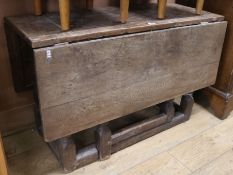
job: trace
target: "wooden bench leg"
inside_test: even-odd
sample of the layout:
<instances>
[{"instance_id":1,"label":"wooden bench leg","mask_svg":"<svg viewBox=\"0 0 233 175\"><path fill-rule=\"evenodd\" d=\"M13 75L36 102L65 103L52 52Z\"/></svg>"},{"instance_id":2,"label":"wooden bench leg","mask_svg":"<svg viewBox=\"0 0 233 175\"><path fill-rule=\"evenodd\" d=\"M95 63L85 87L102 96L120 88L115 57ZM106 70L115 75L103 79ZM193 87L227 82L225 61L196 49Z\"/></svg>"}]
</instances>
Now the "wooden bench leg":
<instances>
[{"instance_id":1,"label":"wooden bench leg","mask_svg":"<svg viewBox=\"0 0 233 175\"><path fill-rule=\"evenodd\" d=\"M160 19L164 19L166 15L166 10L167 0L158 0L158 18Z\"/></svg>"},{"instance_id":2,"label":"wooden bench leg","mask_svg":"<svg viewBox=\"0 0 233 175\"><path fill-rule=\"evenodd\" d=\"M120 17L121 23L126 23L128 19L129 4L129 0L120 0Z\"/></svg>"},{"instance_id":3,"label":"wooden bench leg","mask_svg":"<svg viewBox=\"0 0 233 175\"><path fill-rule=\"evenodd\" d=\"M192 109L194 103L194 99L192 95L193 94L185 94L187 95L183 95L181 101L180 106L181 112L185 115L185 119L188 120L189 120L191 115Z\"/></svg>"},{"instance_id":4,"label":"wooden bench leg","mask_svg":"<svg viewBox=\"0 0 233 175\"><path fill-rule=\"evenodd\" d=\"M172 100L162 103L159 105L161 112L166 114L167 116L167 122L171 122L173 118L175 115L175 109L173 100Z\"/></svg>"},{"instance_id":5,"label":"wooden bench leg","mask_svg":"<svg viewBox=\"0 0 233 175\"><path fill-rule=\"evenodd\" d=\"M42 2L41 1L43 0L34 0L34 14L38 16L42 14Z\"/></svg>"},{"instance_id":6,"label":"wooden bench leg","mask_svg":"<svg viewBox=\"0 0 233 175\"><path fill-rule=\"evenodd\" d=\"M76 150L76 146L72 138L70 137L64 137L66 138L62 138L50 143L49 143L52 149L56 155L62 166L65 172L70 172L74 170L75 169L76 159L76 154L77 156Z\"/></svg>"},{"instance_id":7,"label":"wooden bench leg","mask_svg":"<svg viewBox=\"0 0 233 175\"><path fill-rule=\"evenodd\" d=\"M93 0L86 0L86 7L88 10L92 10L93 8L93 4L94 6Z\"/></svg>"},{"instance_id":8,"label":"wooden bench leg","mask_svg":"<svg viewBox=\"0 0 233 175\"><path fill-rule=\"evenodd\" d=\"M61 27L62 31L65 31L70 29L70 0L59 0L59 4L60 14Z\"/></svg>"},{"instance_id":9,"label":"wooden bench leg","mask_svg":"<svg viewBox=\"0 0 233 175\"><path fill-rule=\"evenodd\" d=\"M203 14L202 13L203 8L204 4L204 0L197 0L196 9L196 13L199 15Z\"/></svg>"}]
</instances>

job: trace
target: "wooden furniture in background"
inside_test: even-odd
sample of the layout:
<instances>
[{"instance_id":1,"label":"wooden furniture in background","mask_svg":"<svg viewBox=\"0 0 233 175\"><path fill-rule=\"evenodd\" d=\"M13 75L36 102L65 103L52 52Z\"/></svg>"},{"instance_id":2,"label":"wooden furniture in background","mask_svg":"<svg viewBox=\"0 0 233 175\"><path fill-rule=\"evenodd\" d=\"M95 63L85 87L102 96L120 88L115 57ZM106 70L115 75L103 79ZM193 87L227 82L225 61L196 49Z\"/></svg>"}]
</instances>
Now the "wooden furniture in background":
<instances>
[{"instance_id":1,"label":"wooden furniture in background","mask_svg":"<svg viewBox=\"0 0 233 175\"><path fill-rule=\"evenodd\" d=\"M233 4L233 0L206 0L204 8L209 11L223 15L228 22L228 26L222 55L217 78L216 82L213 86L197 92L195 93L195 97L196 101L211 110L215 115L221 119L225 119L230 113L233 109L233 73L232 75L233 69L233 9L232 11ZM177 0L179 3L192 6L193 4L191 0L188 4L183 0Z\"/></svg>"},{"instance_id":2,"label":"wooden furniture in background","mask_svg":"<svg viewBox=\"0 0 233 175\"><path fill-rule=\"evenodd\" d=\"M2 138L1 133L0 134L0 175L8 175L7 166L5 155L4 150Z\"/></svg>"},{"instance_id":3,"label":"wooden furniture in background","mask_svg":"<svg viewBox=\"0 0 233 175\"><path fill-rule=\"evenodd\" d=\"M59 4L60 20L61 26L61 30L65 31L70 29L70 0L58 0ZM34 0L34 14L38 16L43 14L42 6L42 0ZM86 0L86 8L90 10L93 8L93 0Z\"/></svg>"},{"instance_id":4,"label":"wooden furniture in background","mask_svg":"<svg viewBox=\"0 0 233 175\"><path fill-rule=\"evenodd\" d=\"M7 49L6 38L4 30L4 25L3 21L5 16L10 16L21 15L26 13L30 14L33 12L32 7L31 1L24 0L18 1L8 1L4 0L0 2L0 8L1 6L0 15L0 31L0 81L0 130L2 133L4 135L23 129L33 126L34 122L34 114L33 105L34 101L33 98L32 91L28 90L28 86L25 84L29 85L28 79L31 74L26 71L28 66L27 65L28 61L24 59L25 63L24 65L25 67L25 74L20 73L17 71L17 68L13 70L11 68L12 65L10 64L8 51ZM18 77L16 79L21 79L20 84L24 84L28 91L19 93L15 92L15 90L16 84L13 85L12 76L13 72L17 72L14 77ZM24 75L24 81L22 78ZM18 65L22 64L20 62ZM18 68L21 70L20 66Z\"/></svg>"},{"instance_id":5,"label":"wooden furniture in background","mask_svg":"<svg viewBox=\"0 0 233 175\"><path fill-rule=\"evenodd\" d=\"M166 16L166 12L167 0L158 0L158 18L160 19L164 19ZM202 13L202 11L204 3L205 0L195 0L197 1L196 4L196 14L201 15ZM190 0L186 0L188 1Z\"/></svg>"},{"instance_id":6,"label":"wooden furniture in background","mask_svg":"<svg viewBox=\"0 0 233 175\"><path fill-rule=\"evenodd\" d=\"M70 0L59 0L59 5L60 19L61 29L62 31L66 31L70 29ZM120 20L122 23L126 23L128 20L129 6L130 0L120 0ZM158 0L158 18L160 19L164 19L166 15L166 12L167 0ZM42 0L34 0L34 12L37 16L42 14ZM196 11L196 13L200 15L202 13L203 3L204 5L204 0L197 0ZM86 8L90 10L93 9L93 1L95 0L86 0Z\"/></svg>"},{"instance_id":7,"label":"wooden furniture in background","mask_svg":"<svg viewBox=\"0 0 233 175\"><path fill-rule=\"evenodd\" d=\"M32 59L28 60L29 56L24 55L25 59L21 60L17 63L18 69L16 68L12 69L7 48L5 32L4 31L4 25L3 21L6 16L12 16L29 14L33 14L33 0L26 0L14 1L2 0L0 3L1 10L0 11L0 50L0 100L0 129L3 135L11 134L16 131L23 130L26 128L30 128L34 126L34 112L33 105L34 103L32 91L31 92L32 86L31 75L33 75L30 68L32 64ZM50 0L46 4L46 9L48 13L52 12L57 10L57 5L56 1ZM107 6L114 3L108 0L97 0L94 5L97 7ZM72 2L79 7L83 7L85 3L83 0L77 0ZM24 67L23 71L19 71L22 70L20 66ZM21 81L14 81L18 79ZM17 86L17 92L15 90Z\"/></svg>"},{"instance_id":8,"label":"wooden furniture in background","mask_svg":"<svg viewBox=\"0 0 233 175\"><path fill-rule=\"evenodd\" d=\"M166 9L168 0L158 0L157 5L158 3L158 10L157 15L159 19L164 19L166 16ZM128 14L129 0L121 0L121 22L127 22L128 18ZM196 14L201 15L202 13L204 2L206 0L197 0L196 5Z\"/></svg>"},{"instance_id":9,"label":"wooden furniture in background","mask_svg":"<svg viewBox=\"0 0 233 175\"><path fill-rule=\"evenodd\" d=\"M59 5L60 19L61 29L62 31L66 31L70 29L70 0L59 0ZM124 23L128 20L128 16L129 0L120 0L120 20L123 24ZM34 0L34 14L38 16L41 15L42 15L42 0ZM86 0L86 8L90 10L94 9L93 8L93 1L95 0Z\"/></svg>"},{"instance_id":10,"label":"wooden furniture in background","mask_svg":"<svg viewBox=\"0 0 233 175\"><path fill-rule=\"evenodd\" d=\"M166 9L168 0L158 0L157 5L158 3L158 10L157 15L159 19L164 19L166 16ZM128 18L128 12L129 4L129 0L121 0L121 22L127 22ZM202 13L203 8L204 4L204 1L206 0L195 0L197 1L196 4L196 14L201 15ZM135 0L130 0L133 1Z\"/></svg>"},{"instance_id":11,"label":"wooden furniture in background","mask_svg":"<svg viewBox=\"0 0 233 175\"><path fill-rule=\"evenodd\" d=\"M206 0L205 9L216 13L224 15L228 23L228 27L224 45L223 52L220 64L217 80L215 85L197 93L196 98L199 103L209 107L214 113L218 118L224 119L228 116L233 109L233 73L232 75L233 69L233 8L232 10L233 4L233 0L217 0L213 1L209 0ZM206 99L206 104L201 103Z\"/></svg>"}]
</instances>

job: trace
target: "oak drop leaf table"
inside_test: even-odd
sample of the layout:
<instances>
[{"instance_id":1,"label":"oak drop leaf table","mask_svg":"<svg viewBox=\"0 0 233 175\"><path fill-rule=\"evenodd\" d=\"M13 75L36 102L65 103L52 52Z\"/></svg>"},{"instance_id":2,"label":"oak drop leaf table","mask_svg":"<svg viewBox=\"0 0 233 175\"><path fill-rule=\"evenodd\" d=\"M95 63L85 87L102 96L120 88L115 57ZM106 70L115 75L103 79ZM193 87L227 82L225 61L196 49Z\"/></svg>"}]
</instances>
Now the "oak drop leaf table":
<instances>
[{"instance_id":1,"label":"oak drop leaf table","mask_svg":"<svg viewBox=\"0 0 233 175\"><path fill-rule=\"evenodd\" d=\"M95 161L108 159L111 154L151 136L188 120L191 114L193 102L191 92L209 86L215 83L222 48L227 24L223 16L205 12L201 15L196 15L195 9L175 4L168 4L166 19L162 20L154 18L156 4L153 4L145 9L139 7L130 10L127 24L113 23L119 19L119 9L115 7L96 8L91 11L78 12L70 17L75 19L79 16L83 16L83 20L74 20L72 31L61 32L59 25L59 15L53 13L39 16L29 15L5 18L5 25L7 34L8 46L15 88L18 92L27 89L29 84L34 84L37 125L44 139L53 149L65 171L70 171ZM181 102L177 104L172 100L178 96L182 96ZM31 82L26 77L31 69L31 75L35 75ZM80 142L86 138L85 143Z\"/></svg>"}]
</instances>

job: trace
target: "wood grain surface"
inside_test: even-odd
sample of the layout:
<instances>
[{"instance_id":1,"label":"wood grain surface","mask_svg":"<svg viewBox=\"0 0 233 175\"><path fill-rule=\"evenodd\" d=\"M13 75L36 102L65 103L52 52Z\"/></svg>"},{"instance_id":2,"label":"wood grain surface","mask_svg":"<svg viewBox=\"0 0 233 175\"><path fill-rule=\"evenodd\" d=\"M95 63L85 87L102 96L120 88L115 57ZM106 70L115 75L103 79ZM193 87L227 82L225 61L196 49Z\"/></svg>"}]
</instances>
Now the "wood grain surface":
<instances>
[{"instance_id":1,"label":"wood grain surface","mask_svg":"<svg viewBox=\"0 0 233 175\"><path fill-rule=\"evenodd\" d=\"M0 135L0 175L8 175L7 166L6 160L5 157L5 153L3 145L1 133Z\"/></svg>"},{"instance_id":2,"label":"wood grain surface","mask_svg":"<svg viewBox=\"0 0 233 175\"><path fill-rule=\"evenodd\" d=\"M24 106L26 106L33 103L33 96L31 91L16 93L13 87L12 76L5 38L3 26L3 22L0 22L0 45L1 43L0 52L0 79L2 83L0 85L1 90L0 93L0 109L1 113L0 120L1 124L5 122L4 126L0 128L3 131L8 133L12 131L18 130L22 127L29 125L33 122L33 115L27 115L27 118L17 112L19 108L20 111L25 110L22 114L28 111ZM36 46L49 45L55 43L66 42L66 39L70 40L77 39L83 39L85 26L90 29L88 32L90 35L85 37L95 37L95 31L100 32L96 28L92 30L90 28L94 27L84 21L90 22L93 17L83 16L82 17L84 24L79 20L74 24L73 29L70 33L60 33L60 28L56 25L59 23L59 19L53 14L48 14L42 17L34 17L27 14L33 14L33 1L29 0L18 1L14 3L6 0L0 0L0 2L2 9L0 13L0 18L2 21L5 16L15 16L25 14L24 16L31 16L27 19L31 19L36 23L27 23L31 20L27 20L26 24L19 21L17 24L26 27L23 34L24 36L29 34L32 27L37 27L41 32L34 33L41 36L45 30L50 35L50 40L47 35L43 36L47 39L43 44L39 44ZM205 13L203 17L192 16L196 12L193 10L187 10L177 13L174 9L168 12L168 14L174 14L169 17L169 24L163 24L163 22L154 20L155 16L154 6L148 15L142 15L137 13L138 15L136 19L131 13L130 21L141 19L146 21L145 29L149 30L159 28L163 26L162 28L181 25L199 23L202 21L214 21L223 20L222 16ZM115 12L115 17L111 16L107 17L103 14L99 13L98 19L94 20L97 24L100 21L108 21L106 25L116 25L112 23L112 19L117 19L120 11ZM58 11L57 1L47 1L47 11ZM105 6L113 3L105 0L100 0L98 1L94 1L94 6ZM130 31L126 31L124 27L120 26L122 32L137 32L136 28L131 28ZM187 16L182 22L178 22L174 17L174 15L179 18ZM72 35L77 29L82 37L75 37ZM48 24L48 20L55 22L52 28ZM35 43L39 42L31 35ZM9 116L7 114L9 110L13 114ZM12 126L11 123L15 123L14 127L7 127ZM112 35L110 31L107 35ZM149 26L153 23L152 27ZM134 24L130 25L134 26ZM111 30L110 26L109 30ZM45 26L47 27L40 27Z\"/></svg>"},{"instance_id":3,"label":"wood grain surface","mask_svg":"<svg viewBox=\"0 0 233 175\"><path fill-rule=\"evenodd\" d=\"M175 147L170 150L169 151L170 154L178 159L182 164L186 165L186 167L192 171L195 171L212 161L218 158L226 152L233 149L232 148L233 141L232 138L232 124L233 118L230 118L228 121L218 125L198 136L193 137L192 139Z\"/></svg>"},{"instance_id":4,"label":"wood grain surface","mask_svg":"<svg viewBox=\"0 0 233 175\"><path fill-rule=\"evenodd\" d=\"M213 84L215 80L226 28L226 22L212 23L195 26L179 27L179 28L135 34L112 38L81 42L60 46L49 47L35 50L35 58L37 77L39 95L45 139L49 141L65 136L131 113L172 98ZM51 52L51 59L46 58L47 52Z\"/></svg>"},{"instance_id":5,"label":"wood grain surface","mask_svg":"<svg viewBox=\"0 0 233 175\"><path fill-rule=\"evenodd\" d=\"M207 12L203 12L203 16L196 15L195 9L175 4L169 4L167 10L167 18L164 20L160 20L156 18L157 9L156 5L152 5L145 10L145 8L130 9L129 18L127 24L121 24L119 20L119 8L112 7L96 8L93 12L83 10L71 15L72 28L70 31L61 33L61 29L60 25L59 16L57 13L49 14L38 17L32 16L13 17L7 18L6 22L14 26L28 42L33 48L43 47L66 42L72 42L91 39L120 35L131 33L163 29L180 26L199 24L202 22L207 22L222 21L225 17ZM76 20L81 18L83 20Z\"/></svg>"},{"instance_id":6,"label":"wood grain surface","mask_svg":"<svg viewBox=\"0 0 233 175\"><path fill-rule=\"evenodd\" d=\"M232 142L228 142L233 139L232 127L233 123L232 116L225 120L219 120L210 113L199 106L195 104L192 116L189 121L159 134L112 155L109 160L94 163L70 173L70 175L93 175L107 175L132 174L132 173L149 175L156 174L165 174L180 175L184 174L207 175L221 175L232 174L233 170L233 163ZM4 146L11 147L18 140L19 136L29 141L34 140L31 144L31 149L28 149L22 153L14 156L10 159L8 164L11 175L39 175L43 174L52 175L64 175L55 157L47 146L36 133L32 134L19 133L18 135L12 135L3 139L9 142ZM193 145L185 143L195 140L195 143L202 139L204 134L212 132L218 132L221 138L216 139L214 134L201 143L209 142L213 139L215 144L210 144L209 149L203 149L197 153L199 158L210 156L209 162L202 162L200 158L200 169L191 172L187 167L189 162L185 164L179 162L183 160L183 157L173 157L167 152L180 145L186 145L185 150L192 153L186 155L190 155L189 159L191 162L193 157L195 160L197 156L193 152ZM229 144L229 149L225 149L221 151L223 143ZM22 150L25 146L24 142L16 147ZM215 143L219 146L217 154L214 152L216 149ZM213 153L217 159L213 159L210 149ZM27 142L26 147L30 146ZM216 127L217 124L220 127Z\"/></svg>"},{"instance_id":7,"label":"wood grain surface","mask_svg":"<svg viewBox=\"0 0 233 175\"><path fill-rule=\"evenodd\" d=\"M33 121L34 117L33 114L30 116L25 117L23 113L27 113L28 109L24 107L30 105L33 103L33 96L31 91L24 92L20 93L16 93L14 89L10 64L9 57L7 49L6 39L3 22L3 19L8 16L12 16L31 15L33 14L33 1L31 0L10 1L6 0L0 0L0 8L1 6L0 15L0 83L0 116L0 130L4 132L1 134L4 134L21 129L25 129L25 125L30 125ZM48 0L46 4L46 11L49 12L54 11L58 11L58 4L56 1L52 1ZM110 0L99 0L94 2L94 6L104 6L108 5L112 3ZM25 110L22 114L22 112L18 113L18 110L22 111ZM8 113L10 111L11 115L9 117ZM79 3L84 0L79 0L78 3ZM14 123L14 126L11 124Z\"/></svg>"}]
</instances>

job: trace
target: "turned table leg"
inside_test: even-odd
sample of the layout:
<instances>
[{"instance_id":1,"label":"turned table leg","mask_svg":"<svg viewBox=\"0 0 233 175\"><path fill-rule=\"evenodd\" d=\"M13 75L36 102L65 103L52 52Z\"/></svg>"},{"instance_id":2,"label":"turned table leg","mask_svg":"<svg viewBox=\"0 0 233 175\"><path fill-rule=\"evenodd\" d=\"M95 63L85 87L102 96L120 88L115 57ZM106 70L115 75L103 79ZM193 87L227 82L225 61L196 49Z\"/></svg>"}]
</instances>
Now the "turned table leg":
<instances>
[{"instance_id":1,"label":"turned table leg","mask_svg":"<svg viewBox=\"0 0 233 175\"><path fill-rule=\"evenodd\" d=\"M158 0L158 18L160 19L164 19L166 15L166 10L167 0Z\"/></svg>"},{"instance_id":2,"label":"turned table leg","mask_svg":"<svg viewBox=\"0 0 233 175\"><path fill-rule=\"evenodd\" d=\"M199 15L203 14L202 13L203 8L204 4L204 0L197 0L196 9L196 13Z\"/></svg>"},{"instance_id":3,"label":"turned table leg","mask_svg":"<svg viewBox=\"0 0 233 175\"><path fill-rule=\"evenodd\" d=\"M120 0L120 17L121 23L126 23L128 19L129 4L129 0Z\"/></svg>"},{"instance_id":4,"label":"turned table leg","mask_svg":"<svg viewBox=\"0 0 233 175\"><path fill-rule=\"evenodd\" d=\"M41 1L43 0L34 0L34 14L38 16L42 14L42 2Z\"/></svg>"},{"instance_id":5,"label":"turned table leg","mask_svg":"<svg viewBox=\"0 0 233 175\"><path fill-rule=\"evenodd\" d=\"M59 0L59 4L60 14L61 27L62 31L65 31L70 29L70 0Z\"/></svg>"}]
</instances>

